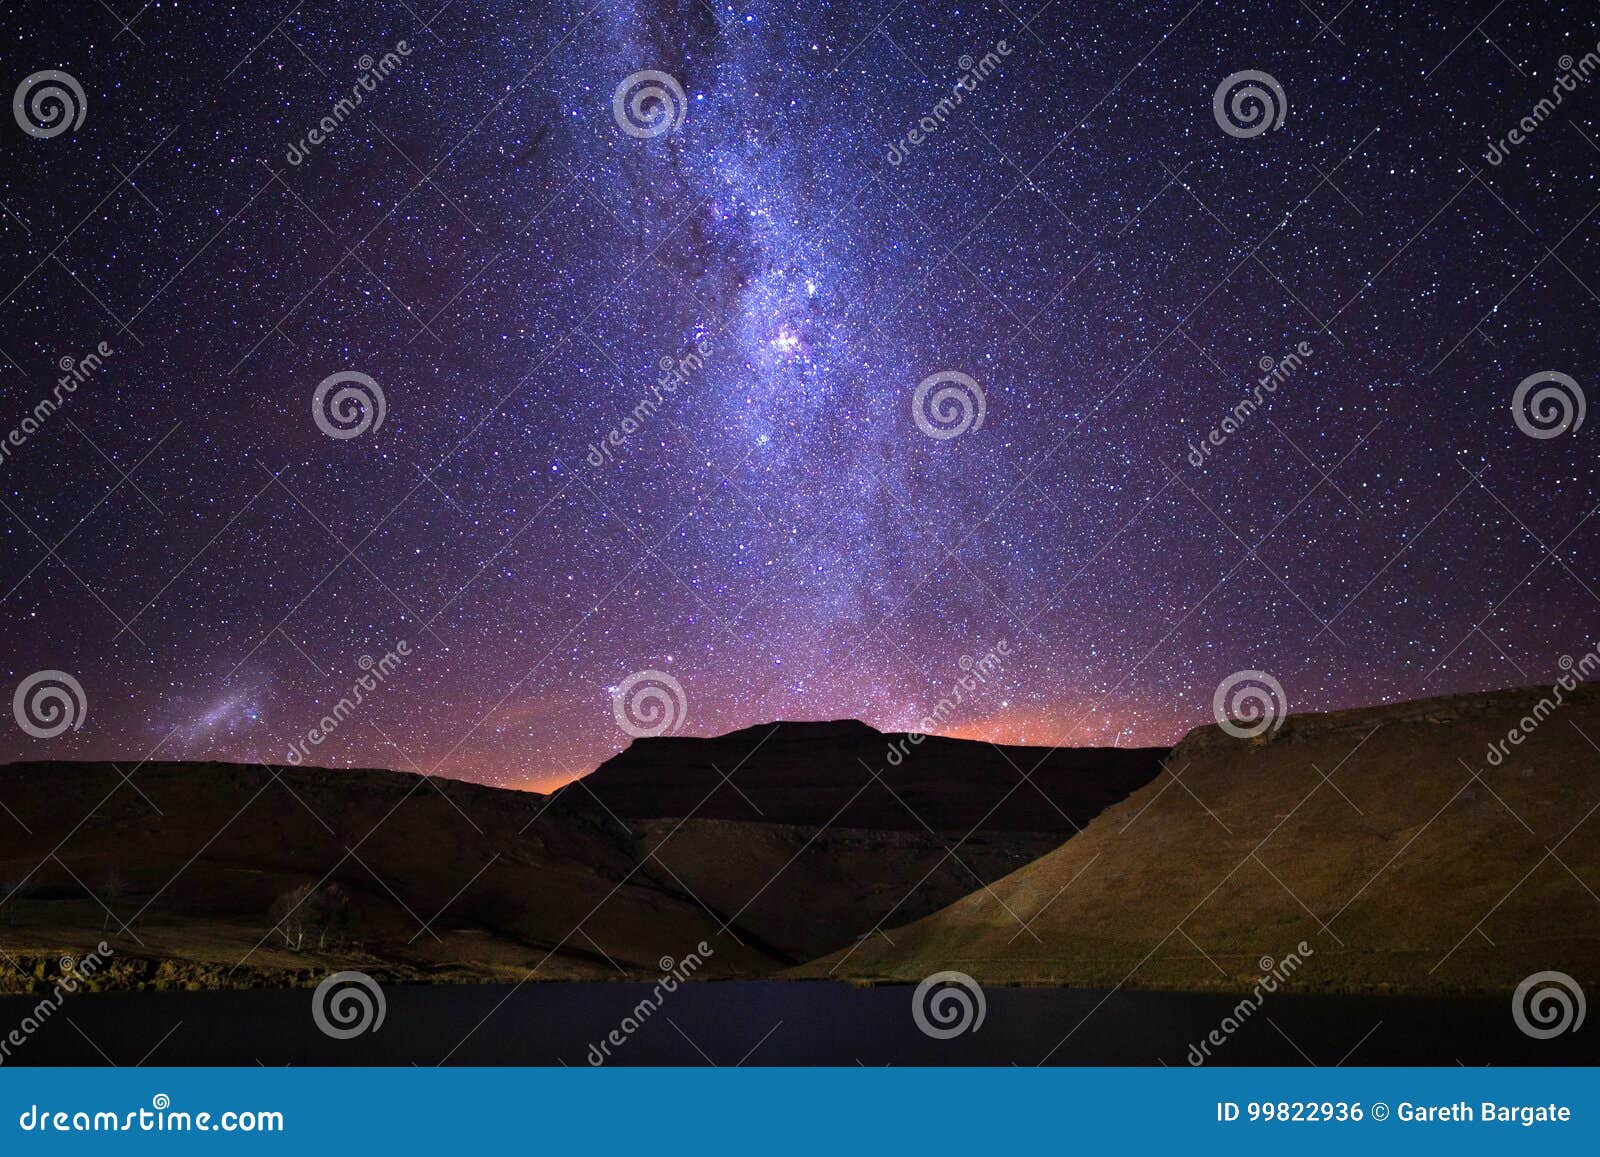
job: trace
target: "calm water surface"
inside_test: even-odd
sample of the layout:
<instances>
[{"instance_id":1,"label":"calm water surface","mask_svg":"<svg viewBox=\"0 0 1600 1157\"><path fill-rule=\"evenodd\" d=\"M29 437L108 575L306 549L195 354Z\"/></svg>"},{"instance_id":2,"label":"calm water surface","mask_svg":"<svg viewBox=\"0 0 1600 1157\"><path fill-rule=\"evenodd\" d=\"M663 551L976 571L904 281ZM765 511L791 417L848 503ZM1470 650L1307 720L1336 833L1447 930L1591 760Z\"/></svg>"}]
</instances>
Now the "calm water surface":
<instances>
[{"instance_id":1,"label":"calm water surface","mask_svg":"<svg viewBox=\"0 0 1600 1157\"><path fill-rule=\"evenodd\" d=\"M912 1020L912 987L855 988L830 983L733 982L691 984L671 994L605 1062L628 1065L1035 1065L1187 1065L1191 1050L1227 1017L1239 998L1215 995L1004 988L986 990L986 1014L979 1029L945 1041L926 1036ZM4 1064L284 1065L332 1064L587 1065L600 1044L651 991L643 984L544 983L521 986L388 986L382 1028L350 1040L330 1040L312 1021L312 991L85 994L69 998ZM1600 1064L1600 1024L1546 1042L1526 1038L1512 1022L1510 999L1278 996L1252 1015L1207 1062L1227 1065ZM0 998L0 1038L26 1017L38 998Z\"/></svg>"}]
</instances>

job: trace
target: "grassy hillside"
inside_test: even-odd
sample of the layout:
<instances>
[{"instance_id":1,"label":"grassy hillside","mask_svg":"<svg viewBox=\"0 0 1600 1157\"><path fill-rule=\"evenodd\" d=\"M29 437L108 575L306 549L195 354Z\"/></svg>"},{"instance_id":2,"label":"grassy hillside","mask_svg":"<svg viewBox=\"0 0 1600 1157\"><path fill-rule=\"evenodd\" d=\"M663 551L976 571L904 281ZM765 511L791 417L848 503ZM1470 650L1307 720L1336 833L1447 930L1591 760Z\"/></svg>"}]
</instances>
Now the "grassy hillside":
<instances>
[{"instance_id":1,"label":"grassy hillside","mask_svg":"<svg viewBox=\"0 0 1600 1157\"><path fill-rule=\"evenodd\" d=\"M1294 716L1265 741L1239 740L1211 726L1191 733L1169 756L1164 772L1049 855L905 928L819 960L796 974L910 982L942 969L962 970L986 982L1211 989L1248 989L1260 973L1264 957L1280 960L1304 940L1311 952L1291 983L1302 990L1444 991L1509 989L1535 970L1560 969L1587 983L1600 980L1600 752L1600 692L1582 689L1496 767L1485 756L1541 697L1538 691L1466 696L1322 715Z\"/></svg>"},{"instance_id":2,"label":"grassy hillside","mask_svg":"<svg viewBox=\"0 0 1600 1157\"><path fill-rule=\"evenodd\" d=\"M726 919L735 918L742 935L757 936L761 944L797 963L850 943L880 927L892 929L930 913L1057 847L1060 835L1021 832L927 833L693 819L640 821L641 844L668 875Z\"/></svg>"},{"instance_id":3,"label":"grassy hillside","mask_svg":"<svg viewBox=\"0 0 1600 1157\"><path fill-rule=\"evenodd\" d=\"M105 986L204 987L314 983L335 966L410 980L601 979L654 975L661 958L680 959L704 940L715 949L701 977L763 976L925 914L1056 846L1065 833L1155 773L1160 751L1061 752L1029 783L1017 768L1038 762L1034 750L931 738L898 766L889 762L886 736L860 723L771 725L715 737L639 741L589 779L548 797L390 772L157 763L133 769L130 781L112 764L15 764L0 773L0 990L43 984L62 953L80 954L104 935L117 951ZM952 825L936 834L924 827L924 814ZM737 790L717 768L737 772Z\"/></svg>"},{"instance_id":4,"label":"grassy hillside","mask_svg":"<svg viewBox=\"0 0 1600 1157\"><path fill-rule=\"evenodd\" d=\"M1105 808L1153 778L1165 748L1048 749L878 731L857 720L826 722L777 722L712 737L658 737L638 740L565 792L598 805L634 829L653 866L764 950L798 963L926 915L1055 848Z\"/></svg>"},{"instance_id":5,"label":"grassy hillside","mask_svg":"<svg viewBox=\"0 0 1600 1157\"><path fill-rule=\"evenodd\" d=\"M481 980L520 979L602 978L653 973L661 956L681 957L704 938L715 945L707 976L769 972L775 960L725 934L703 909L638 861L632 834L582 802L389 772L253 767L223 764L148 764L127 783L111 764L16 764L0 768L0 953L0 989L29 986L65 951L78 955L104 937L117 953L107 986L274 985L314 982L333 967L355 967L403 979ZM293 942L272 931L295 888L338 888L326 919L304 921Z\"/></svg>"}]
</instances>

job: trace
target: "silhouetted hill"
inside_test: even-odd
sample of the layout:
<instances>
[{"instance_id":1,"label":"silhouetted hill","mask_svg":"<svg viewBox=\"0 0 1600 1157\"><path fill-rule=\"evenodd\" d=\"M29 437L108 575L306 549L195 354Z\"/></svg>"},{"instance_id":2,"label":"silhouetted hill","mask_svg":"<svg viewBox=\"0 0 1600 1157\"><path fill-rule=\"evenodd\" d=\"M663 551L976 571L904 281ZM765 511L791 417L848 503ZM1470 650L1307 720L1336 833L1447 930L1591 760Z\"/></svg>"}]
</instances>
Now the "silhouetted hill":
<instances>
[{"instance_id":1,"label":"silhouetted hill","mask_svg":"<svg viewBox=\"0 0 1600 1157\"><path fill-rule=\"evenodd\" d=\"M830 722L781 722L748 728L713 738L667 737L639 739L583 779L583 786L615 815L626 820L684 817L907 832L945 831L1046 832L1069 836L1104 808L1153 779L1166 748L1050 749L929 736L916 743L905 733L883 733L857 720Z\"/></svg>"},{"instance_id":2,"label":"silhouetted hill","mask_svg":"<svg viewBox=\"0 0 1600 1157\"><path fill-rule=\"evenodd\" d=\"M717 948L705 976L765 975L928 913L1054 848L1092 815L1156 772L1156 752L1058 752L938 739L918 744L851 722L767 725L709 739L641 740L589 778L550 797L393 772L189 763L35 763L1 767L0 947L26 968L110 934L125 981L150 984L281 984L314 980L337 964L409 979L597 978L649 974L661 957L679 958L703 939ZM320 890L320 898L295 907L297 889ZM907 753L899 767L888 763L890 742ZM307 924L305 913L332 908Z\"/></svg>"},{"instance_id":3,"label":"silhouetted hill","mask_svg":"<svg viewBox=\"0 0 1600 1157\"><path fill-rule=\"evenodd\" d=\"M915 920L1051 851L1101 811L1156 775L1165 749L1050 749L884 733L852 721L769 723L711 738L667 737L639 740L564 792L599 802L608 813L634 826L652 863L692 896L766 945L799 961Z\"/></svg>"},{"instance_id":4,"label":"silhouetted hill","mask_svg":"<svg viewBox=\"0 0 1600 1157\"><path fill-rule=\"evenodd\" d=\"M696 903L639 858L632 833L577 796L557 798L393 772L187 763L34 763L0 766L0 948L0 981L14 960L47 962L106 937L116 949L118 974L129 983L239 985L312 982L337 965L408 979L603 978L654 971L661 956L680 957L704 938L716 947L707 975L747 975L768 972L777 959L745 937L730 936ZM300 943L293 945L274 927L300 887L337 890L299 909Z\"/></svg>"}]
</instances>

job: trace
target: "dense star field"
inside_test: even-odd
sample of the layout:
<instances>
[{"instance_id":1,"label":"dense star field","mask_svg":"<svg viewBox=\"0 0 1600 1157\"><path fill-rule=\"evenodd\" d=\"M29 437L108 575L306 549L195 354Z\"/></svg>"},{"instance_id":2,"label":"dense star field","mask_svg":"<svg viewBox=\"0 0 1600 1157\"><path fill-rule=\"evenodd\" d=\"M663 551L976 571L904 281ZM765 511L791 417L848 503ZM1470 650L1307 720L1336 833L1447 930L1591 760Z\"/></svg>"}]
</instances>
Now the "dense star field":
<instances>
[{"instance_id":1,"label":"dense star field","mask_svg":"<svg viewBox=\"0 0 1600 1157\"><path fill-rule=\"evenodd\" d=\"M1160 744L1213 717L1213 694L1237 672L1268 672L1294 712L1540 682L1596 642L1596 418L1576 424L1600 370L1600 87L1592 78L1600 21L1590 4L995 3L575 3L107 2L10 5L0 16L0 82L18 98L0 126L0 662L6 698L38 671L67 673L83 688L72 728L0 727L0 758L282 760L317 727L306 763L419 769L508 785L549 786L585 771L628 742L612 697L636 672L666 673L682 688L679 732L711 734L773 718L859 718L883 729L916 727L987 656L937 731L1016 743ZM81 88L81 124L30 115L28 77L56 70ZM1267 73L1252 99L1231 102L1218 88L1237 72ZM376 661L355 712L321 723Z\"/></svg>"}]
</instances>

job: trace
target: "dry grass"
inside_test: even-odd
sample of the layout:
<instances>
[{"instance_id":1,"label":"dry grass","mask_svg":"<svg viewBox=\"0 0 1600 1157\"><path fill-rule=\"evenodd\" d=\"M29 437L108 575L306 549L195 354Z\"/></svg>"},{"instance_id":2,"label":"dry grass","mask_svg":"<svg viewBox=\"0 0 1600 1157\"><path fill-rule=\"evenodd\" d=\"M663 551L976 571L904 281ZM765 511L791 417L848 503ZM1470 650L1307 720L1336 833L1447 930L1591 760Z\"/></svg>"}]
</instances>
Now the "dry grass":
<instances>
[{"instance_id":1,"label":"dry grass","mask_svg":"<svg viewBox=\"0 0 1600 1157\"><path fill-rule=\"evenodd\" d=\"M1239 990L1256 982L1262 957L1282 958L1304 940L1312 951L1291 984L1299 990L1441 992L1506 990L1534 971L1558 968L1588 983L1600 980L1600 753L1600 694L1586 691L1547 721L1497 769L1486 765L1486 750L1515 724L1539 694L1514 691L1291 719L1268 743L1236 740L1211 727L1193 733L1173 752L1161 777L1094 820L1081 836L992 886L894 934L820 960L794 974L913 981L940 969L960 969L986 982Z\"/></svg>"},{"instance_id":2,"label":"dry grass","mask_svg":"<svg viewBox=\"0 0 1600 1157\"><path fill-rule=\"evenodd\" d=\"M299 984L346 966L404 980L595 979L653 975L661 956L680 957L704 938L716 948L707 974L735 976L769 972L777 962L737 942L697 905L661 884L647 864L639 868L632 836L599 812L547 797L379 771L262 768L220 764L156 764L140 768L129 787L109 764L37 764L0 767L0 797L12 815L0 814L0 894L27 878L27 888L0 908L0 989L34 985L38 967L107 939L117 955L103 986L213 987ZM275 901L299 885L335 881L349 896L349 922L319 949L313 935L301 951L289 951L269 914Z\"/></svg>"}]
</instances>

